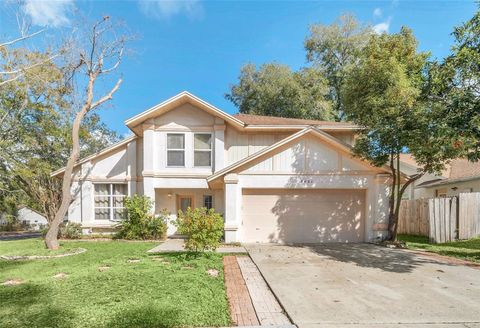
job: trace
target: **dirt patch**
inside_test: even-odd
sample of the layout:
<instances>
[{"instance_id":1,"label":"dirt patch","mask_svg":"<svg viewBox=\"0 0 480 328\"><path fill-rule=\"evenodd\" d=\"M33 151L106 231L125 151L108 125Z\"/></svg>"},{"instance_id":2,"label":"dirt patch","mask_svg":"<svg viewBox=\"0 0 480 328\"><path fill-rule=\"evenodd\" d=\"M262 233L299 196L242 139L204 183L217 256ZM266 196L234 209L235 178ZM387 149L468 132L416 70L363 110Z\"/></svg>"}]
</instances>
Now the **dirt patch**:
<instances>
[{"instance_id":1,"label":"dirt patch","mask_svg":"<svg viewBox=\"0 0 480 328\"><path fill-rule=\"evenodd\" d=\"M68 274L64 272L60 272L53 276L53 278L58 279L64 279L69 276L68 275Z\"/></svg>"},{"instance_id":2,"label":"dirt patch","mask_svg":"<svg viewBox=\"0 0 480 328\"><path fill-rule=\"evenodd\" d=\"M8 280L2 283L3 286L10 286L19 285L23 283L24 282L20 279L10 279L12 280Z\"/></svg>"},{"instance_id":3,"label":"dirt patch","mask_svg":"<svg viewBox=\"0 0 480 328\"><path fill-rule=\"evenodd\" d=\"M128 258L127 263L139 263L140 261L140 259L129 259Z\"/></svg>"},{"instance_id":4,"label":"dirt patch","mask_svg":"<svg viewBox=\"0 0 480 328\"><path fill-rule=\"evenodd\" d=\"M212 277L218 277L219 273L219 271L215 269L209 269L208 271L207 269L207 274Z\"/></svg>"},{"instance_id":5,"label":"dirt patch","mask_svg":"<svg viewBox=\"0 0 480 328\"><path fill-rule=\"evenodd\" d=\"M108 270L112 267L108 265L104 265L106 266L102 266L98 267L98 271L103 272Z\"/></svg>"}]
</instances>

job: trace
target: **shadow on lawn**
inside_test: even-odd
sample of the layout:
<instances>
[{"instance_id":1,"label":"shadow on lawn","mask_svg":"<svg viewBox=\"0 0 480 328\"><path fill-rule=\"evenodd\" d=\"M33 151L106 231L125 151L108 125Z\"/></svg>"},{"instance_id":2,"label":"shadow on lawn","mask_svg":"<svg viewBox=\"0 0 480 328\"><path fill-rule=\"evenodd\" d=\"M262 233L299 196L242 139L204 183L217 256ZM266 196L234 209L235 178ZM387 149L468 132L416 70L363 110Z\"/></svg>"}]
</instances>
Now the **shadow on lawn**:
<instances>
[{"instance_id":1,"label":"shadow on lawn","mask_svg":"<svg viewBox=\"0 0 480 328\"><path fill-rule=\"evenodd\" d=\"M367 267L380 269L387 272L406 273L411 272L417 267L427 264L451 265L451 264L440 262L408 252L400 250L391 249L384 247L367 244L337 244L329 244L306 246L319 255L325 256L334 260L343 262L352 263L362 267Z\"/></svg>"},{"instance_id":2,"label":"shadow on lawn","mask_svg":"<svg viewBox=\"0 0 480 328\"><path fill-rule=\"evenodd\" d=\"M150 305L149 305L132 308L122 312L118 315L109 323L106 326L110 328L168 328L178 326L181 321L180 315L180 311L172 308L160 308Z\"/></svg>"},{"instance_id":3,"label":"shadow on lawn","mask_svg":"<svg viewBox=\"0 0 480 328\"><path fill-rule=\"evenodd\" d=\"M0 287L0 307L15 315L2 316L0 319L0 327L42 327L68 328L73 326L71 319L73 315L71 311L60 307L51 305L50 293L47 288L37 285L28 283L14 286ZM34 306L40 304L42 306Z\"/></svg>"}]
</instances>

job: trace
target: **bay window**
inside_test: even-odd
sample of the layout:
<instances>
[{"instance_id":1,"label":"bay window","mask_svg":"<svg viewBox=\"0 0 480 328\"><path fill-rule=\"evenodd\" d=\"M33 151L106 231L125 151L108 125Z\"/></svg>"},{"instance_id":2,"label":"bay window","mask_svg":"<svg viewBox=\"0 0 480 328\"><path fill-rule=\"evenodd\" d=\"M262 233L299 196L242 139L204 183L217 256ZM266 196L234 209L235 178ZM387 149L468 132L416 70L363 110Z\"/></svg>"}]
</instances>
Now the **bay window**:
<instances>
[{"instance_id":1,"label":"bay window","mask_svg":"<svg viewBox=\"0 0 480 328\"><path fill-rule=\"evenodd\" d=\"M116 221L121 220L125 217L126 213L124 207L124 199L127 193L127 184L111 184L101 183L99 184L94 184L94 202L95 220L105 220Z\"/></svg>"}]
</instances>

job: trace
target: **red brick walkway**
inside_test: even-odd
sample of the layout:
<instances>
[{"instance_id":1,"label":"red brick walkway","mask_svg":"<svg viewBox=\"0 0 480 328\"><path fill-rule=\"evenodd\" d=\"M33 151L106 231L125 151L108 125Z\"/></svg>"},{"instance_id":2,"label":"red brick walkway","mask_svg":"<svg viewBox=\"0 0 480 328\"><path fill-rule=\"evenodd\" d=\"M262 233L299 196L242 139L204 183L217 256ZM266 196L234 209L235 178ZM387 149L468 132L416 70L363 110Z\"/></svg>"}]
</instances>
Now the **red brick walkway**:
<instances>
[{"instance_id":1,"label":"red brick walkway","mask_svg":"<svg viewBox=\"0 0 480 328\"><path fill-rule=\"evenodd\" d=\"M223 259L224 273L227 296L228 297L231 316L233 323L238 326L251 326L260 325L257 317L245 282L242 275L239 265L235 256L224 256Z\"/></svg>"}]
</instances>

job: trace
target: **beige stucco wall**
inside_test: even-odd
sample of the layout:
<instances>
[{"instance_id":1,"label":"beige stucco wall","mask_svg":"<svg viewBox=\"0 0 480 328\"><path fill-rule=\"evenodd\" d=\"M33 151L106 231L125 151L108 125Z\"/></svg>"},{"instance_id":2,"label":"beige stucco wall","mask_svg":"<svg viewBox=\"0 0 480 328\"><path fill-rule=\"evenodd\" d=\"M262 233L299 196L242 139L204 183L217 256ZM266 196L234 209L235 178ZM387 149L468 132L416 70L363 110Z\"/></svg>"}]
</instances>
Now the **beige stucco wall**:
<instances>
[{"instance_id":1,"label":"beige stucco wall","mask_svg":"<svg viewBox=\"0 0 480 328\"><path fill-rule=\"evenodd\" d=\"M203 195L213 195L213 206L217 212L223 214L224 210L224 200L223 191L221 190L200 189L184 188L178 189L172 188L162 189L155 189L155 213L158 214L164 209L171 213L170 220L175 220L178 211L177 204L177 197L180 195L185 195L192 196L194 200L194 207L203 207ZM172 222L169 222L168 235L173 234L176 230Z\"/></svg>"},{"instance_id":2,"label":"beige stucco wall","mask_svg":"<svg viewBox=\"0 0 480 328\"><path fill-rule=\"evenodd\" d=\"M376 170L314 136L307 136L292 142L252 162L246 167L240 168L224 177L226 185L225 192L226 227L227 225L226 237L227 241L243 241L244 233L242 206L242 189L314 189L320 191L330 189L344 189L347 193L351 190L363 190L365 194L364 207L365 233L364 240L371 241L384 237L386 233L387 223L389 183L387 177Z\"/></svg>"},{"instance_id":3,"label":"beige stucco wall","mask_svg":"<svg viewBox=\"0 0 480 328\"><path fill-rule=\"evenodd\" d=\"M127 184L128 195L132 195L136 193L141 193L138 187L139 181L138 170L141 170L141 159L143 151L138 149L136 139L103 155L81 164L74 169L75 177L72 188L73 200L68 211L68 217L69 221L81 223L85 226L107 226L115 223L107 220L94 220L94 183L122 183Z\"/></svg>"}]
</instances>

